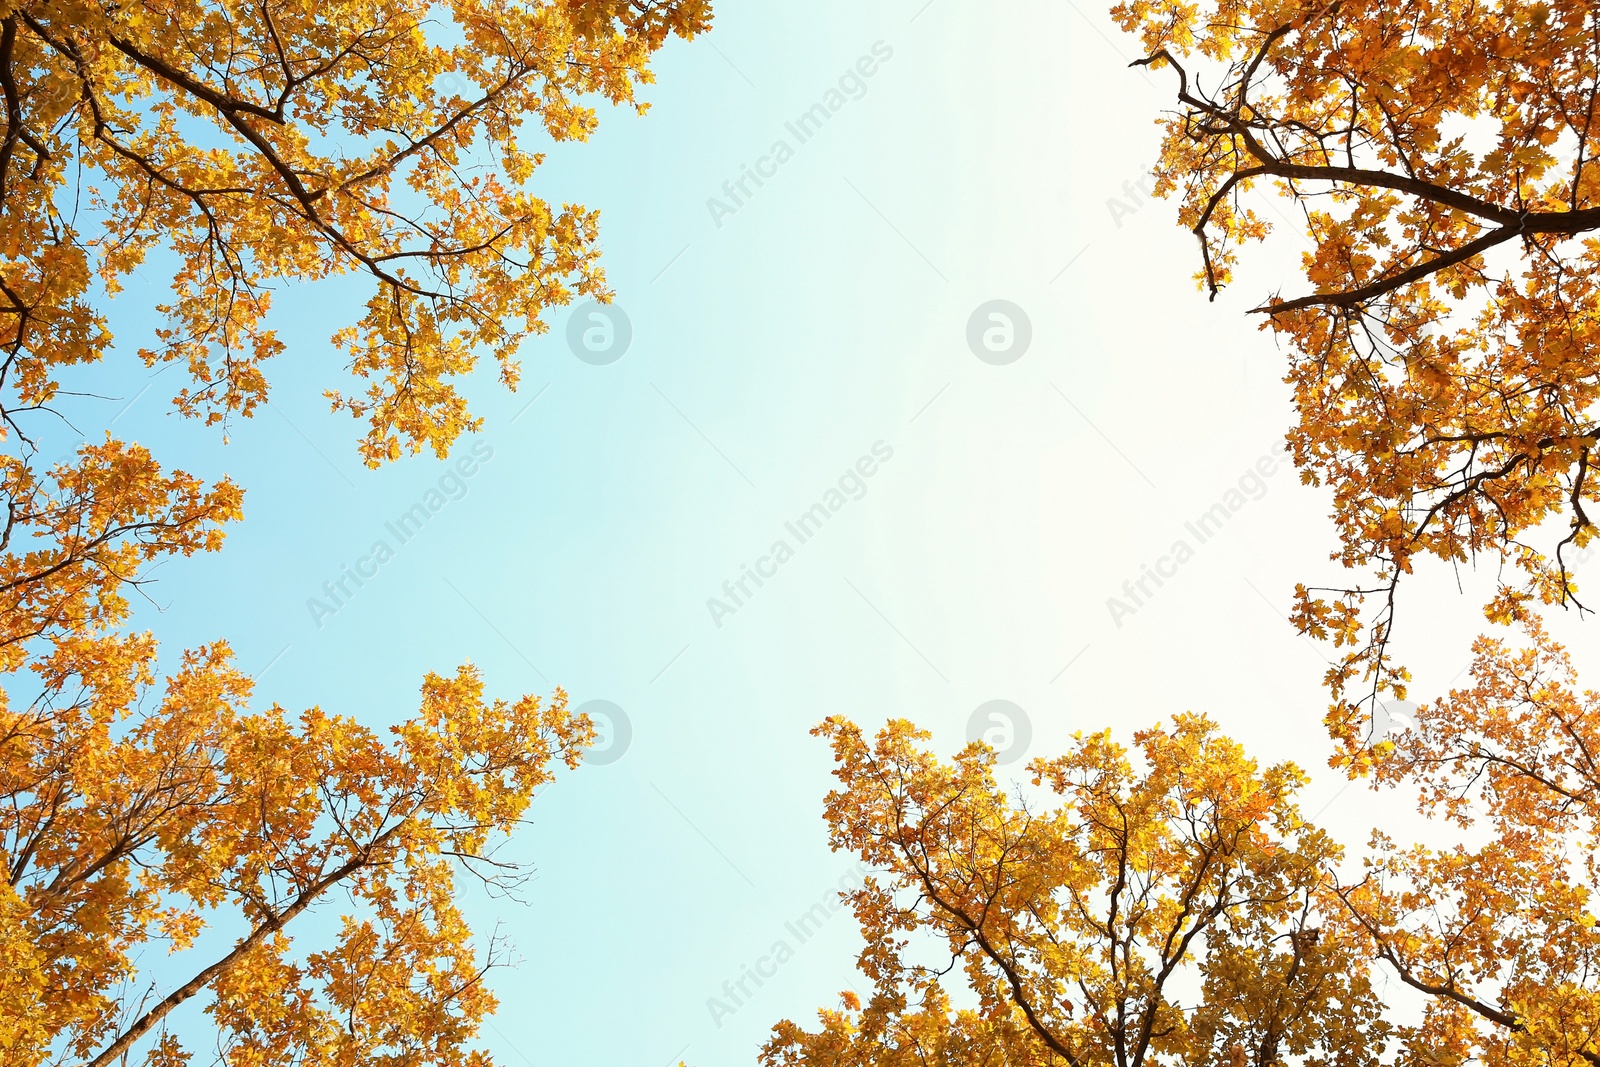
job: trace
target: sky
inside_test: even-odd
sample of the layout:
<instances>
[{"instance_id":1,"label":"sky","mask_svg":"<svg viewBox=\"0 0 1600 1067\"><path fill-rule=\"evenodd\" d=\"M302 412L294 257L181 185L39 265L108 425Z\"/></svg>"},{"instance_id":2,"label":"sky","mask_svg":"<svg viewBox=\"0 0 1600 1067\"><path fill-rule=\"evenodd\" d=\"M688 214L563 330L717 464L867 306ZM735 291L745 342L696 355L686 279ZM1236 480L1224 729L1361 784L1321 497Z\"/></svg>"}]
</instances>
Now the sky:
<instances>
[{"instance_id":1,"label":"sky","mask_svg":"<svg viewBox=\"0 0 1600 1067\"><path fill-rule=\"evenodd\" d=\"M1196 290L1197 248L1170 205L1143 194L1172 83L1128 66L1136 47L1093 2L719 2L710 36L671 44L656 62L648 115L608 110L588 144L552 146L532 185L546 200L598 207L614 306L554 309L513 396L483 373L467 389L486 425L445 463L423 455L368 472L355 457L359 424L329 412L321 390L349 386L329 334L358 313L367 291L355 281L284 290L274 299L286 352L271 369L271 407L221 433L170 413L178 371L153 378L130 357L106 369L116 430L207 478L228 473L246 489L245 514L220 553L167 563L134 620L176 650L225 636L257 681L256 704L337 711L381 727L414 712L422 673L474 662L498 696L563 688L606 727L605 748L542 793L506 854L534 865L523 903L471 898L473 921L510 937L521 962L492 976L503 1007L484 1037L500 1064L747 1065L777 1019L807 1020L853 984L858 935L847 912L795 934L792 924L853 876L849 857L830 853L821 812L831 759L810 728L832 714L875 728L890 716L912 718L948 756L978 733L1005 749L1003 774L1021 778L1025 758L1062 752L1076 731L1132 731L1187 709L1206 712L1264 761L1293 759L1315 776L1302 804L1353 845L1409 816L1327 771L1321 650L1285 622L1294 582L1336 578L1327 492L1301 484L1281 453L1291 414L1281 350L1246 311L1270 292L1296 289L1300 241L1290 229L1259 251L1216 303ZM1424 696L1458 679L1480 619L1482 579L1425 571L1402 603L1403 643ZM131 349L147 336L162 283L155 263L118 303L119 338ZM765 958L769 976L731 1011L724 988ZM336 602L323 590L349 567L371 575ZM1202 541L1187 528L1221 503L1230 517ZM418 503L438 505L402 540L392 527ZM1133 604L1126 593L1150 568L1165 575Z\"/></svg>"}]
</instances>

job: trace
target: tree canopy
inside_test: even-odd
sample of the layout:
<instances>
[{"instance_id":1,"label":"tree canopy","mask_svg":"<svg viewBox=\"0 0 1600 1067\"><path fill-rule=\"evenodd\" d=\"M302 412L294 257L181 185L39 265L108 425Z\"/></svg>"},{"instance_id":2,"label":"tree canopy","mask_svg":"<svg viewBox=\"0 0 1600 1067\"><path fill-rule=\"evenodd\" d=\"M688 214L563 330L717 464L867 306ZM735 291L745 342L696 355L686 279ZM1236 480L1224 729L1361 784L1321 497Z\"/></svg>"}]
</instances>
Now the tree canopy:
<instances>
[{"instance_id":1,"label":"tree canopy","mask_svg":"<svg viewBox=\"0 0 1600 1067\"><path fill-rule=\"evenodd\" d=\"M177 360L194 380L176 397L180 410L212 420L251 412L267 395L266 362L283 348L267 321L272 285L358 272L372 284L363 314L333 338L361 384L358 392L329 391L333 405L367 421L360 454L371 465L426 446L441 452L476 423L451 382L491 353L506 385L517 383L516 348L543 325L540 313L579 294L607 295L597 259L597 214L578 205L551 206L525 188L542 158L527 134L582 141L597 125L593 97L634 105L636 85L649 81L648 60L671 33L692 37L710 24L705 0L560 0L546 3L294 2L240 3L212 0L124 5L86 2L16 4L0 22L0 84L7 115L0 151L0 338L8 410L49 404L57 392L56 368L100 360L114 339L100 302L157 248L175 253L176 265L161 335L139 349L147 364Z\"/></svg>"},{"instance_id":2,"label":"tree canopy","mask_svg":"<svg viewBox=\"0 0 1600 1067\"><path fill-rule=\"evenodd\" d=\"M1080 737L1069 754L1029 765L1047 800L1031 803L1004 795L993 778L994 753L977 742L946 765L918 746L927 736L902 720L889 723L871 744L848 722L831 718L818 730L832 742L841 787L826 800L831 843L854 852L882 872L851 898L866 942L859 964L874 988L865 1006L851 993L840 1011L823 1011L817 1033L780 1023L762 1056L769 1067L829 1064L1146 1064L1277 1063L1279 1049L1316 1063L1357 1065L1375 1062L1387 1030L1362 967L1360 942L1333 915L1336 898L1323 890L1323 867L1340 853L1333 841L1300 818L1293 798L1305 779L1291 764L1260 769L1201 716L1138 734L1136 758L1104 732ZM945 983L954 972L971 1005L953 1009Z\"/></svg>"},{"instance_id":3,"label":"tree canopy","mask_svg":"<svg viewBox=\"0 0 1600 1067\"><path fill-rule=\"evenodd\" d=\"M831 842L878 871L851 895L870 992L819 1012L814 1028L781 1021L760 1055L767 1066L1064 1064L1073 1067L1461 1067L1599 1067L1600 694L1585 689L1539 612L1585 605L1571 562L1596 542L1600 299L1600 14L1589 1L1125 0L1113 14L1177 97L1162 126L1156 185L1199 241L1199 285L1216 300L1276 227L1303 234L1302 284L1251 309L1285 346L1296 414L1287 442L1304 481L1329 493L1343 584L1297 587L1294 624L1341 651L1329 673L1332 764L1430 815L1436 839L1339 842L1300 815L1301 769L1261 765L1203 715L1180 714L1120 742L1107 731L1083 734L1008 788L981 741L942 761L911 722L892 720L873 737L841 717L821 724L839 782L824 806ZM637 108L657 50L710 27L706 0L284 2L55 0L0 9L0 495L0 866L0 1060L21 1067L189 1064L200 1051L175 1022L201 1009L217 1063L482 1067L474 1037L494 1002L483 980L503 946L474 940L458 897L463 876L508 889L520 870L495 851L560 765L575 766L595 734L564 696L494 699L472 665L422 677L419 711L384 737L346 714L250 707L253 686L222 639L185 651L163 672L155 635L129 631L130 599L163 559L219 549L244 495L228 478L209 484L110 434L44 466L41 437L80 370L135 349L146 367L182 366L176 410L214 425L252 416L269 396L275 288L349 275L366 300L331 339L353 381L328 381L328 404L362 424L357 451L369 467L427 450L441 456L480 424L457 385L486 356L515 389L518 351L552 307L607 292L596 211L534 194L541 144L589 136L601 101ZM1363 713L1411 679L1394 652L1404 578L1430 562L1497 575L1467 682L1421 706L1412 728L1378 738ZM125 343L114 300L134 270L171 267L155 335ZM302 938L305 913L337 897L347 908L327 936ZM155 984L140 954L168 948L179 979ZM1381 990L1406 987L1421 1011L1400 1019Z\"/></svg>"},{"instance_id":4,"label":"tree canopy","mask_svg":"<svg viewBox=\"0 0 1600 1067\"><path fill-rule=\"evenodd\" d=\"M1434 843L1403 844L1376 830L1364 849L1350 851L1302 817L1294 800L1305 776L1290 764L1261 768L1203 717L1186 715L1137 733L1132 754L1103 732L1077 736L1066 755L1030 762L1031 787L997 785L993 750L976 741L946 764L919 746L928 736L902 720L890 721L872 743L850 722L831 718L817 730L832 743L839 785L825 807L832 847L854 852L880 873L849 896L864 939L857 967L874 986L865 1004L853 991L819 1014L815 1030L780 1021L762 1052L766 1067L1039 1064L1196 1067L1501 1064L1591 1067L1600 1062L1600 936L1593 902L1600 865L1600 778L1591 756L1600 740L1600 694L1579 692L1565 651L1530 620L1519 642L1481 638L1468 684L1419 709L1416 726L1375 747L1371 770L1376 786L1414 797L1440 825ZM1420 1017L1398 1018L1389 987L1406 987L1423 1002Z\"/></svg>"},{"instance_id":5,"label":"tree canopy","mask_svg":"<svg viewBox=\"0 0 1600 1067\"><path fill-rule=\"evenodd\" d=\"M105 435L59 463L40 462L70 374L124 352L186 368L176 408L213 424L250 416L267 399L269 359L283 350L269 317L273 287L352 273L366 278L371 298L333 338L359 387L327 394L333 406L367 422L359 453L369 466L429 448L440 455L478 424L453 383L488 353L508 387L517 384L516 350L548 309L581 294L609 298L598 262L598 213L572 203L553 208L527 188L541 157L533 142L587 138L601 99L645 109L634 95L668 36L694 36L710 24L704 0L411 3L196 2L123 4L73 1L7 4L0 14L0 500L0 1040L4 1064L178 1067L207 1052L226 1065L484 1065L476 1028L495 1004L482 975L505 956L501 941L475 942L456 893L463 873L505 890L520 868L495 852L560 762L573 767L595 734L558 688L551 698L492 699L475 667L424 675L419 710L384 737L344 714L248 707L253 686L222 639L185 651L163 678L155 635L129 631L130 599L162 560L221 548L225 525L242 517L242 488L168 468L145 447ZM171 266L171 290L153 338L117 337L114 296L140 264ZM300 936L308 909L340 897L347 911L325 935ZM170 950L158 984L143 953Z\"/></svg>"},{"instance_id":6,"label":"tree canopy","mask_svg":"<svg viewBox=\"0 0 1600 1067\"><path fill-rule=\"evenodd\" d=\"M486 702L476 670L425 677L420 714L397 728L391 744L351 719L322 712L246 711L251 686L221 643L186 652L181 668L157 688L151 672L157 646L149 636L63 638L45 664L40 694L27 708L6 707L0 737L0 849L7 867L0 891L0 1043L7 1064L119 1064L136 1051L158 1067L186 1064L192 1051L167 1024L174 1012L201 994L219 1061L230 1064L484 1064L469 1042L495 1002L481 978L503 959L503 945L475 946L456 897L458 871L506 884L517 869L493 856L496 839L513 830L557 758L573 766L593 735L588 721L567 713L565 698ZM312 946L292 936L294 920L328 898L342 898L346 910L329 944ZM139 956L152 947L178 952L188 972L180 981L151 984ZM138 710L152 689L154 708Z\"/></svg>"},{"instance_id":7,"label":"tree canopy","mask_svg":"<svg viewBox=\"0 0 1600 1067\"><path fill-rule=\"evenodd\" d=\"M1150 64L1176 80L1178 107L1164 122L1157 189L1178 199L1180 219L1200 238L1202 283L1214 297L1231 280L1240 257L1275 228L1267 201L1247 194L1265 185L1287 199L1312 250L1303 253L1305 291L1273 296L1255 309L1286 346L1298 417L1288 441L1305 479L1330 488L1341 547L1335 558L1357 574L1346 588L1300 591L1295 619L1303 629L1349 650L1330 678L1337 699L1371 699L1394 686L1402 697L1407 673L1388 652L1397 610L1397 584L1426 556L1456 565L1504 564L1507 569L1489 615L1506 621L1518 603L1582 605L1569 565L1594 538L1596 410L1600 397L1600 321L1596 315L1600 217L1600 24L1589 2L1422 3L1417 0L1172 2L1131 0L1113 11L1123 28L1138 35ZM1357 738L1355 716L1336 706L1337 731Z\"/></svg>"}]
</instances>

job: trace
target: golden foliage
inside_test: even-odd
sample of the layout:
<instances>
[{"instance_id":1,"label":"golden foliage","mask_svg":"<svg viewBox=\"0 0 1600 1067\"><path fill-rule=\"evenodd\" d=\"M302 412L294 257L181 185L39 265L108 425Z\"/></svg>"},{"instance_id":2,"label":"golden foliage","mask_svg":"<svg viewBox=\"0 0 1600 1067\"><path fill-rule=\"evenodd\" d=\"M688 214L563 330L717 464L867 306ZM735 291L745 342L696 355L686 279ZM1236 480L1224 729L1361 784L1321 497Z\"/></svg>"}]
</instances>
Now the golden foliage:
<instances>
[{"instance_id":1,"label":"golden foliage","mask_svg":"<svg viewBox=\"0 0 1600 1067\"><path fill-rule=\"evenodd\" d=\"M68 370L102 362L114 343L107 301L140 266L173 263L171 294L145 364L180 363L192 379L175 397L178 410L213 423L251 415L267 397L266 361L284 348L267 322L273 286L359 273L373 295L336 337L361 388L328 394L335 407L367 420L359 452L370 466L427 447L441 455L477 423L452 383L489 352L508 387L517 384L515 353L548 308L582 294L608 299L595 245L597 214L573 203L554 208L524 188L540 160L525 134L583 140L595 126L594 98L632 106L651 57L671 35L692 36L709 25L706 0L417 3L27 0L0 7L0 442L0 501L0 802L0 1064L181 1067L197 1049L168 1026L179 1007L204 1007L218 1061L234 1066L487 1065L470 1046L494 1001L481 978L504 954L498 938L477 949L454 895L461 871L503 888L519 871L493 854L560 760L573 766L594 734L564 697L488 700L475 668L424 678L419 712L383 737L348 717L247 708L251 687L222 641L184 652L179 667L159 682L155 638L125 631L131 594L164 559L220 548L223 524L241 517L242 491L227 478L209 485L110 435L45 470L32 421L54 417ZM343 900L336 931L302 938L304 913ZM169 951L157 988L145 952Z\"/></svg>"},{"instance_id":2,"label":"golden foliage","mask_svg":"<svg viewBox=\"0 0 1600 1067\"><path fill-rule=\"evenodd\" d=\"M1353 1067L1376 1062L1390 1033L1362 966L1364 940L1345 922L1324 870L1341 855L1327 835L1301 820L1293 800L1305 778L1292 764L1261 769L1202 717L1181 716L1169 728L1140 732L1135 757L1102 733L1078 737L1069 755L1029 765L1049 801L1036 805L1006 797L993 780L994 752L976 742L945 765L917 745L928 736L902 720L889 723L870 746L854 724L831 718L817 730L832 743L840 787L825 805L833 847L853 851L882 872L850 896L866 942L858 964L874 988L865 1006L848 996L843 1010L822 1012L817 1033L781 1022L762 1054L769 1067L833 1064L1193 1064L1302 1062ZM957 968L974 1004L953 1010L944 977Z\"/></svg>"},{"instance_id":3,"label":"golden foliage","mask_svg":"<svg viewBox=\"0 0 1600 1067\"><path fill-rule=\"evenodd\" d=\"M139 636L66 636L36 668L41 692L28 706L0 708L0 853L6 876L0 891L0 1048L9 1067L54 1063L115 1064L148 1036L151 1064L188 1063L188 1055L163 1024L174 1010L202 992L223 1062L233 1065L476 1064L487 1062L464 1047L495 1002L481 981L499 946L479 957L454 897L456 870L503 881L515 869L492 858L492 839L513 829L556 758L574 766L593 733L587 721L569 714L559 689L554 700L485 701L478 673L464 666L452 677L426 676L419 716L394 729L390 744L354 721L313 708L292 719L279 707L251 714L243 709L251 687L221 642L184 653L182 666L155 691L153 639ZM296 917L338 893L345 911L333 943L310 950L290 937ZM177 953L189 973L162 995L136 996L140 954L151 946ZM209 926L238 934L231 944L201 936Z\"/></svg>"},{"instance_id":4,"label":"golden foliage","mask_svg":"<svg viewBox=\"0 0 1600 1067\"><path fill-rule=\"evenodd\" d=\"M222 540L221 523L240 517L241 492L227 480L207 490L198 480L180 471L164 475L146 449L108 439L104 445L82 447L76 465L62 463L39 479L25 460L0 455L0 489L8 503L7 527L0 537L0 672L15 672L26 662L28 642L73 633L98 632L124 621L128 605L122 587L139 584L141 566L166 555L218 549Z\"/></svg>"},{"instance_id":5,"label":"golden foliage","mask_svg":"<svg viewBox=\"0 0 1600 1067\"><path fill-rule=\"evenodd\" d=\"M1525 644L1480 639L1470 685L1418 711L1417 725L1373 749L1375 784L1417 792L1423 810L1466 831L1461 844L1403 847L1376 831L1354 878L1338 844L1301 818L1293 802L1304 776L1289 764L1261 769L1200 716L1137 733L1133 757L1103 733L1077 736L1067 756L1031 762L1033 791L1008 796L993 781L993 751L976 742L946 765L918 747L928 736L902 721L891 721L870 745L855 725L832 718L817 730L832 741L840 787L825 806L832 847L855 852L881 872L849 896L865 942L857 966L874 986L864 1005L852 992L819 1014L817 1030L781 1021L762 1052L767 1067L962 1065L1341 1065L1592 1067L1600 1061L1600 939L1592 898L1600 873L1600 693L1578 693L1566 655L1533 620L1524 620ZM1419 1016L1398 1019L1378 980L1420 1000Z\"/></svg>"},{"instance_id":6,"label":"golden foliage","mask_svg":"<svg viewBox=\"0 0 1600 1067\"><path fill-rule=\"evenodd\" d=\"M1258 308L1287 345L1299 419L1288 440L1306 481L1330 487L1342 548L1334 558L1364 576L1345 589L1299 591L1295 619L1303 630L1349 650L1328 677L1336 698L1330 725L1352 747L1361 741L1349 687L1364 682L1363 702L1391 689L1403 697L1407 672L1389 656L1398 582L1422 557L1509 565L1503 587L1487 611L1501 621L1522 601L1573 604L1578 594L1567 565L1596 536L1589 510L1600 497L1594 471L1600 379L1600 239L1599 14L1588 0L1472 4L1410 0L1207 0L1127 0L1114 10L1123 27L1139 35L1151 65L1172 68L1179 87L1177 111L1165 120L1157 189L1181 198L1180 217L1201 238L1202 280L1213 295L1232 278L1243 244L1264 239L1272 225L1249 190L1266 181L1291 198L1312 248L1302 259L1311 291Z\"/></svg>"},{"instance_id":7,"label":"golden foliage","mask_svg":"<svg viewBox=\"0 0 1600 1067\"><path fill-rule=\"evenodd\" d=\"M1432 1046L1492 1063L1590 1065L1600 1058L1600 938L1591 900L1600 871L1600 770L1592 760L1600 735L1600 693L1579 693L1568 656L1532 616L1521 620L1527 640L1514 647L1502 639L1481 638L1476 642L1471 684L1419 709L1415 726L1376 748L1373 771L1380 784L1419 789L1423 810L1478 832L1478 847L1400 849L1378 834L1362 882L1339 889L1353 917L1370 934L1377 955L1409 986L1430 996L1424 1029Z\"/></svg>"},{"instance_id":8,"label":"golden foliage","mask_svg":"<svg viewBox=\"0 0 1600 1067\"><path fill-rule=\"evenodd\" d=\"M283 347L266 320L273 285L358 272L372 285L362 316L334 337L362 386L358 393L328 392L335 407L367 420L360 452L369 466L427 446L442 454L461 433L479 425L452 384L489 352L508 387L517 383L516 347L543 325L542 311L580 294L608 297L595 246L598 214L571 203L556 209L523 188L543 157L527 146L526 125L557 140L585 139L597 123L587 96L635 106L635 85L650 80L647 61L671 33L692 37L710 23L706 0L561 0L531 4L460 0L441 6L411 0L241 3L230 0L165 0L136 4L54 0L5 5L0 22L0 84L7 115L0 169L0 348L19 406L48 404L58 391L57 367L99 361L113 341L94 286L114 295L153 250L170 251L177 261L158 344L141 349L146 363L179 362L194 381L175 398L180 410L213 421L253 411L268 395L263 364Z\"/></svg>"}]
</instances>

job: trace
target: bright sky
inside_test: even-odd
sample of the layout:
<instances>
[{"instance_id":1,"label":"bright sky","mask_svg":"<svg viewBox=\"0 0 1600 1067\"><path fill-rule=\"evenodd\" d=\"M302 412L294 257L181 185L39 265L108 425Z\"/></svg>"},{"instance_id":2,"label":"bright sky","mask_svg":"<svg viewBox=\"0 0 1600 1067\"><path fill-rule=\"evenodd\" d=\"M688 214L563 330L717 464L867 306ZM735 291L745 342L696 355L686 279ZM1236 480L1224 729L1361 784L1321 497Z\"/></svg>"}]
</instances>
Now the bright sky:
<instances>
[{"instance_id":1,"label":"bright sky","mask_svg":"<svg viewBox=\"0 0 1600 1067\"><path fill-rule=\"evenodd\" d=\"M512 937L523 963L494 977L503 1008L486 1037L500 1064L743 1065L778 1018L808 1019L852 983L857 933L843 912L812 928L790 927L850 874L849 858L830 854L820 813L830 759L808 728L830 713L875 726L891 715L923 723L946 754L960 748L975 717L997 739L1029 737L1012 757L1058 753L1076 730L1132 729L1185 709L1205 710L1265 759L1293 758L1318 776L1304 803L1355 845L1396 808L1326 773L1321 653L1283 620L1294 581L1331 578L1327 500L1280 461L1289 412L1279 350L1244 311L1277 287L1295 290L1296 237L1283 235L1215 305L1194 288L1194 240L1140 192L1172 85L1126 66L1134 48L1088 0L971 5L958 0L789 3L719 0L714 34L664 53L646 118L606 112L593 142L553 150L535 189L601 209L606 264L624 320L561 310L526 355L523 388L510 396L485 375L470 391L487 428L444 464L422 456L370 473L355 460L356 424L328 413L320 390L348 385L327 336L367 298L359 285L280 293L278 322L291 349L275 369L272 409L219 435L166 413L177 372L158 378L114 426L199 474L231 473L246 489L246 517L220 555L169 563L140 615L168 652L226 635L259 681L258 703L333 710L383 725L413 712L421 674L472 659L498 695L567 688L575 705L622 709L629 738L548 790L506 854L537 865L523 903L476 901L475 921ZM1482 597L1458 597L1451 575L1426 573L1402 607L1421 693L1439 689L1463 666ZM122 338L136 345L154 289L121 300ZM725 988L759 965L768 975L734 1006ZM140 393L144 371L123 367L122 397Z\"/></svg>"}]
</instances>

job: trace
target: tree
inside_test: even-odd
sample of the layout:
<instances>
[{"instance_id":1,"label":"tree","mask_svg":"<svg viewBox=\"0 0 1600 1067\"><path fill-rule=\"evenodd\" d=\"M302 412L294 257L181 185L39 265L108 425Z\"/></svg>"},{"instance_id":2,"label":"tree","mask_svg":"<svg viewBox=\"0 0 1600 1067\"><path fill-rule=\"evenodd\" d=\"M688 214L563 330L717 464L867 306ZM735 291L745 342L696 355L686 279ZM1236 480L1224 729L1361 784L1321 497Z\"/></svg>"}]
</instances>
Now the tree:
<instances>
[{"instance_id":1,"label":"tree","mask_svg":"<svg viewBox=\"0 0 1600 1067\"><path fill-rule=\"evenodd\" d=\"M1422 1033L1438 1062L1541 1063L1570 1067L1600 1065L1600 937L1594 903L1600 867L1600 775L1592 757L1600 740L1600 694L1579 692L1568 656L1530 613L1517 620L1524 639L1513 645L1498 637L1477 640L1469 685L1419 709L1416 726L1377 746L1372 773L1380 785L1417 791L1423 811L1449 821L1478 838L1450 846L1399 848L1385 835L1375 833L1362 880L1336 888L1352 921L1368 936L1374 956L1405 985L1427 997Z\"/></svg>"},{"instance_id":2,"label":"tree","mask_svg":"<svg viewBox=\"0 0 1600 1067\"><path fill-rule=\"evenodd\" d=\"M16 391L6 410L48 405L57 392L56 367L100 360L113 340L91 282L111 293L158 246L177 254L166 329L140 352L147 363L181 361L195 382L176 397L181 410L214 421L251 412L267 395L263 363L283 347L266 323L271 285L360 271L375 290L361 319L334 337L365 386L360 396L329 391L334 406L368 421L360 452L370 465L428 446L442 453L461 433L479 426L450 382L490 352L507 386L517 383L516 348L544 327L540 313L579 294L607 297L595 247L597 214L573 204L557 210L522 188L543 158L524 144L527 121L555 140L585 139L597 123L588 95L633 104L635 85L651 80L646 62L671 33L692 36L710 25L706 0L567 0L530 4L459 0L443 7L405 0L384 3L187 0L130 5L71 0L13 5L0 21L0 81L7 117L0 149L0 344L5 385Z\"/></svg>"},{"instance_id":3,"label":"tree","mask_svg":"<svg viewBox=\"0 0 1600 1067\"><path fill-rule=\"evenodd\" d=\"M1205 0L1127 0L1113 11L1123 28L1139 35L1150 66L1172 69L1179 106L1165 121L1156 189L1180 199L1180 217L1201 241L1201 281L1214 298L1231 279L1244 245L1264 239L1273 226L1250 190L1269 182L1297 208L1312 250L1302 256L1308 291L1273 298L1255 310L1286 344L1298 420L1288 439L1304 479L1331 488L1341 548L1334 558L1364 575L1342 589L1298 591L1294 619L1303 630L1349 650L1328 677L1336 700L1330 725L1353 748L1366 741L1356 707L1390 689L1403 697L1407 672L1390 654L1399 581L1428 555L1458 566L1486 559L1508 571L1487 611L1503 622L1524 602L1584 606L1570 572L1573 555L1594 541L1600 371L1600 319L1595 316L1600 219L1600 14L1585 0L1433 4L1410 0Z\"/></svg>"},{"instance_id":4,"label":"tree","mask_svg":"<svg viewBox=\"0 0 1600 1067\"><path fill-rule=\"evenodd\" d=\"M854 724L831 718L817 730L832 742L840 788L829 794L825 809L833 848L850 850L881 872L849 896L865 941L857 967L874 986L867 1002L846 991L840 1008L821 1010L816 1031L782 1020L761 1052L765 1067L855 1067L1032 1065L1238 1067L1483 1064L1600 1066L1600 919L1593 910L1600 864L1600 694L1578 692L1567 655L1530 616L1521 620L1524 642L1479 639L1469 684L1418 710L1417 726L1373 747L1370 768L1376 787L1406 790L1439 822L1437 844L1402 846L1376 831L1353 871L1342 847L1300 817L1293 801L1304 777L1289 764L1261 770L1201 716L1137 733L1136 760L1104 733L1077 736L1068 755L1031 762L1033 793L996 787L993 752L977 741L945 765L917 745L928 736L903 721L891 721L870 746ZM1378 979L1421 998L1420 1016L1398 1018Z\"/></svg>"},{"instance_id":5,"label":"tree","mask_svg":"<svg viewBox=\"0 0 1600 1067\"><path fill-rule=\"evenodd\" d=\"M454 677L426 676L420 715L395 729L392 745L352 720L311 709L292 720L281 708L245 713L250 687L222 643L189 651L150 710L139 710L151 688L155 643L148 635L63 638L37 669L41 692L26 708L6 707L0 723L0 847L6 866L0 890L0 1044L7 1065L119 1064L139 1050L153 1067L190 1062L171 1017L202 993L220 1062L231 1064L487 1064L466 1046L495 1003L481 979L504 955L497 940L479 953L455 900L455 872L462 868L501 888L515 879L516 867L493 858L493 841L516 825L556 757L573 766L593 735L587 720L569 714L559 689L554 700L485 701L478 673L463 666ZM297 918L337 893L347 909L330 944L311 948L291 936ZM141 990L140 953L162 946L180 955L183 978ZM209 925L234 937L201 936Z\"/></svg>"},{"instance_id":6,"label":"tree","mask_svg":"<svg viewBox=\"0 0 1600 1067\"><path fill-rule=\"evenodd\" d=\"M173 263L163 328L138 350L147 366L178 362L191 378L174 399L178 410L213 424L250 416L267 397L267 360L283 349L268 321L272 287L359 272L372 290L362 315L335 335L360 391L327 393L333 407L367 422L358 451L369 466L429 448L439 455L479 424L452 383L487 352L514 389L517 345L544 327L542 313L579 295L610 299L597 258L597 213L571 203L555 209L525 188L541 158L526 135L583 140L595 126L594 99L634 105L651 57L672 34L690 38L710 25L705 0L556 0L449 4L184 0L135 3L10 3L0 17L0 489L0 873L0 1059L7 1065L184 1064L196 1052L174 1023L214 1030L217 1063L486 1065L470 1045L494 1002L481 977L505 956L498 938L476 948L453 893L463 870L495 889L513 888L520 868L494 853L559 760L573 766L594 734L564 697L490 700L475 668L424 677L420 711L385 740L353 720L321 711L250 710L251 686L222 640L188 651L160 683L155 637L127 631L130 600L162 560L220 548L225 524L241 518L242 490L226 478L210 485L109 434L53 466L40 463L66 384L113 353L110 298L142 262ZM328 937L304 937L305 915L341 894L349 911ZM140 953L166 946L177 982L156 987Z\"/></svg>"},{"instance_id":7,"label":"tree","mask_svg":"<svg viewBox=\"0 0 1600 1067\"><path fill-rule=\"evenodd\" d=\"M1068 755L1029 764L1040 801L1010 798L995 785L993 751L976 742L945 765L917 745L928 736L903 721L891 721L870 745L854 724L831 718L816 730L832 743L840 786L825 803L832 846L855 852L881 872L850 897L865 940L858 967L874 986L866 1006L847 992L842 1010L823 1010L815 1033L780 1022L761 1056L768 1067L843 1065L1172 1064L1269 1067L1293 1056L1298 1062L1355 1067L1375 1063L1393 1035L1365 972L1365 942L1326 883L1325 869L1341 852L1326 834L1300 819L1293 797L1306 779L1290 764L1261 769L1201 716L1180 716L1169 728L1141 731L1135 758L1103 732L1078 738ZM965 1006L954 1010L946 983L952 971L962 980Z\"/></svg>"}]
</instances>

